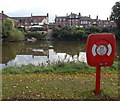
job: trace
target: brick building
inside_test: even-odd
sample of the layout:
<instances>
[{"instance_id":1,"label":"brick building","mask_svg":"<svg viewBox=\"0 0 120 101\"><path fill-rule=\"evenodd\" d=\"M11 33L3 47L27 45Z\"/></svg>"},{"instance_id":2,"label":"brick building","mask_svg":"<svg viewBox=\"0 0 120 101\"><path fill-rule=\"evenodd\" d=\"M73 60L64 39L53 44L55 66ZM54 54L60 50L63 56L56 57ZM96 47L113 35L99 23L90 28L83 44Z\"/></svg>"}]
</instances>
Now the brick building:
<instances>
[{"instance_id":1,"label":"brick building","mask_svg":"<svg viewBox=\"0 0 120 101\"><path fill-rule=\"evenodd\" d=\"M6 14L4 14L3 10L0 14L0 24L2 24L2 22L6 20L8 17Z\"/></svg>"},{"instance_id":2,"label":"brick building","mask_svg":"<svg viewBox=\"0 0 120 101\"><path fill-rule=\"evenodd\" d=\"M69 16L68 14L65 16L56 16L55 19L55 25L58 26L64 26L68 25L69 26L84 27L88 27L94 25L98 26L99 27L111 27L109 26L113 27L116 26L115 22L110 20L109 21L107 17L107 20L102 20L98 19L98 15L96 18L97 19L92 19L89 14L89 16L81 16L80 12L78 15L73 13L72 12Z\"/></svg>"},{"instance_id":3,"label":"brick building","mask_svg":"<svg viewBox=\"0 0 120 101\"><path fill-rule=\"evenodd\" d=\"M32 13L30 17L10 17L15 20L15 23L16 27L20 27L25 26L23 27L28 26L35 26L33 25L41 26L49 24L49 17L48 12L46 16L33 16Z\"/></svg>"},{"instance_id":4,"label":"brick building","mask_svg":"<svg viewBox=\"0 0 120 101\"><path fill-rule=\"evenodd\" d=\"M10 17L5 14L4 14L3 10L0 14L0 23L1 23L8 18L10 18L14 20L14 23L15 27L23 27L27 28L35 26L33 27L37 26L38 27L43 27L49 24L49 16L48 12L47 15L43 16L33 16L31 13L31 16L27 17Z\"/></svg>"}]
</instances>

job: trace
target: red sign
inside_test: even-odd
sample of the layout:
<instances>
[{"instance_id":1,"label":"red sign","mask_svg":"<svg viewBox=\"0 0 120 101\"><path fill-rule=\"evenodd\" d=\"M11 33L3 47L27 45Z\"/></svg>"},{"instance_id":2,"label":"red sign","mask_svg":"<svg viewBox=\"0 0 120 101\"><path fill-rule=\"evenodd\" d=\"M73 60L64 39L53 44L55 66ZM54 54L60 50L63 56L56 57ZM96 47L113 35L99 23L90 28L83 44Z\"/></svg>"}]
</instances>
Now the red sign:
<instances>
[{"instance_id":1,"label":"red sign","mask_svg":"<svg viewBox=\"0 0 120 101\"><path fill-rule=\"evenodd\" d=\"M86 52L87 59L87 63L91 66L101 66L99 67L104 66L111 66L113 63L115 55L116 49L116 43L114 34L90 34L88 37Z\"/></svg>"},{"instance_id":2,"label":"red sign","mask_svg":"<svg viewBox=\"0 0 120 101\"><path fill-rule=\"evenodd\" d=\"M96 66L96 89L95 94L99 94L100 92L100 70L101 68L99 67L104 66L111 66L113 63L115 55L116 49L116 45L115 36L112 34L90 34L88 37L86 52L87 59L87 63L91 66Z\"/></svg>"}]
</instances>

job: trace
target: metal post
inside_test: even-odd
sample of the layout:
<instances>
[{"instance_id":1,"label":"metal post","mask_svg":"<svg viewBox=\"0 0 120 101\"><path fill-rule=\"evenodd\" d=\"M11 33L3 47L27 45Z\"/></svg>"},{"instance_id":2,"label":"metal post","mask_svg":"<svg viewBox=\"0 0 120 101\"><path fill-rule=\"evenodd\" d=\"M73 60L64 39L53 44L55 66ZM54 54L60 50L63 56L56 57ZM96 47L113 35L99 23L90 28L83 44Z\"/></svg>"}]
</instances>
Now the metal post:
<instances>
[{"instance_id":1,"label":"metal post","mask_svg":"<svg viewBox=\"0 0 120 101\"><path fill-rule=\"evenodd\" d=\"M102 67L99 66L97 67L96 68L96 89L95 94L100 94L100 68Z\"/></svg>"}]
</instances>

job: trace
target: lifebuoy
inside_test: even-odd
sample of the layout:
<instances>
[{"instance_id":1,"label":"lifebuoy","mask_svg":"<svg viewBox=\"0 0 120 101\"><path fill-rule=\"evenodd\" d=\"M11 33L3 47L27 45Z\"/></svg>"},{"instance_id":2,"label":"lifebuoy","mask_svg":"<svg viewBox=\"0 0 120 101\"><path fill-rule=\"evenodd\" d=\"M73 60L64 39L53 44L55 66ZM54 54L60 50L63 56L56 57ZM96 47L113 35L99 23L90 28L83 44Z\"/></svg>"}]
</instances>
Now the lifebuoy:
<instances>
[{"instance_id":1,"label":"lifebuoy","mask_svg":"<svg viewBox=\"0 0 120 101\"><path fill-rule=\"evenodd\" d=\"M92 50L92 55L94 56L101 55L99 56L104 56L105 55L110 56L112 52L112 47L110 43L104 40L100 41L99 43L99 41L94 44L93 43Z\"/></svg>"}]
</instances>

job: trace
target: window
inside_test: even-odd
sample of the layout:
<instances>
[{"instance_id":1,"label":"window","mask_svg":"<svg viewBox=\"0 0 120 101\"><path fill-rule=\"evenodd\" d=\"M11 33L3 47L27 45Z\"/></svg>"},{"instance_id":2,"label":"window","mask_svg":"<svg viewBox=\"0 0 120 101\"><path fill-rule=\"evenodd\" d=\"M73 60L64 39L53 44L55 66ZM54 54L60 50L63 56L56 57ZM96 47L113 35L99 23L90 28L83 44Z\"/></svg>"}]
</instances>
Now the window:
<instances>
[{"instance_id":1,"label":"window","mask_svg":"<svg viewBox=\"0 0 120 101\"><path fill-rule=\"evenodd\" d=\"M87 24L87 21L81 21L81 24Z\"/></svg>"},{"instance_id":2,"label":"window","mask_svg":"<svg viewBox=\"0 0 120 101\"><path fill-rule=\"evenodd\" d=\"M93 23L94 24L96 24L95 20Z\"/></svg>"},{"instance_id":3,"label":"window","mask_svg":"<svg viewBox=\"0 0 120 101\"><path fill-rule=\"evenodd\" d=\"M79 23L83 24L82 21Z\"/></svg>"},{"instance_id":4,"label":"window","mask_svg":"<svg viewBox=\"0 0 120 101\"><path fill-rule=\"evenodd\" d=\"M76 18L78 18L78 15L76 15Z\"/></svg>"}]
</instances>

